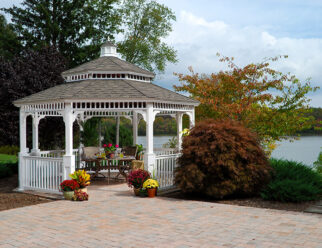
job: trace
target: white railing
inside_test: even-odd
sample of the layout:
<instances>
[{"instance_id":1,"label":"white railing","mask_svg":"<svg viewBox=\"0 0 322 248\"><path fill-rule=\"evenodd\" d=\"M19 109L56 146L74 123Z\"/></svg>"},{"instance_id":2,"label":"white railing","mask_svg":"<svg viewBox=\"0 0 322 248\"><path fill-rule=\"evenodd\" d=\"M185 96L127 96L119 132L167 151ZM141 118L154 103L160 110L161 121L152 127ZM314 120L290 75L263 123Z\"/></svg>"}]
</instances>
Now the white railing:
<instances>
[{"instance_id":1,"label":"white railing","mask_svg":"<svg viewBox=\"0 0 322 248\"><path fill-rule=\"evenodd\" d=\"M173 155L178 153L178 150L174 148L156 148L155 147L154 152L157 155L155 156L168 155Z\"/></svg>"},{"instance_id":2,"label":"white railing","mask_svg":"<svg viewBox=\"0 0 322 248\"><path fill-rule=\"evenodd\" d=\"M23 173L22 180L21 184L22 184L23 189L28 190L34 190L47 192L54 193L59 193L59 186L63 179L63 159L61 158L46 157L30 156L23 156L22 171L18 173Z\"/></svg>"},{"instance_id":3,"label":"white railing","mask_svg":"<svg viewBox=\"0 0 322 248\"><path fill-rule=\"evenodd\" d=\"M48 151L40 151L40 156L43 157L60 158L64 156L65 152L65 150L52 150ZM77 149L73 149L73 155L75 155L77 157L79 153L79 150Z\"/></svg>"},{"instance_id":4,"label":"white railing","mask_svg":"<svg viewBox=\"0 0 322 248\"><path fill-rule=\"evenodd\" d=\"M159 188L161 189L165 189L174 186L174 172L177 165L177 158L178 158L180 154L176 153L178 154L164 155L156 156L155 160L154 171L154 175L157 179L159 183Z\"/></svg>"}]
</instances>

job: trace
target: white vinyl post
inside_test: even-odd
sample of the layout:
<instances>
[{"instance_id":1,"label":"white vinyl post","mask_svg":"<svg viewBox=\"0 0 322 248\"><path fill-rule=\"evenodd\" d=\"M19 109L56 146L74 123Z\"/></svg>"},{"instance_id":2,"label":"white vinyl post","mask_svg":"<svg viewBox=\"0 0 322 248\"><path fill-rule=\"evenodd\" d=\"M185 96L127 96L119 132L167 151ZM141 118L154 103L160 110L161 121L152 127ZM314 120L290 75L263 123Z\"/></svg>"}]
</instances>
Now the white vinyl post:
<instances>
[{"instance_id":1,"label":"white vinyl post","mask_svg":"<svg viewBox=\"0 0 322 248\"><path fill-rule=\"evenodd\" d=\"M19 162L18 172L19 174L19 183L18 190L21 190L21 192L24 188L24 177L25 179L24 170L25 163L24 156L28 155L27 143L26 132L27 126L26 113L20 109L19 116L19 123L20 143Z\"/></svg>"},{"instance_id":2,"label":"white vinyl post","mask_svg":"<svg viewBox=\"0 0 322 248\"><path fill-rule=\"evenodd\" d=\"M146 152L144 156L144 161L145 169L149 171L151 173L153 173L153 169L155 160L155 155L153 149L153 125L155 116L154 115L153 108L153 104L147 104L146 115Z\"/></svg>"},{"instance_id":3,"label":"white vinyl post","mask_svg":"<svg viewBox=\"0 0 322 248\"><path fill-rule=\"evenodd\" d=\"M134 111L133 114L133 118L132 122L133 128L133 145L134 147L137 143L138 127L138 116L137 112Z\"/></svg>"},{"instance_id":4,"label":"white vinyl post","mask_svg":"<svg viewBox=\"0 0 322 248\"><path fill-rule=\"evenodd\" d=\"M33 146L31 151L31 155L39 156L40 155L39 144L39 134L38 130L40 118L39 118L37 113L33 115L32 124L32 144Z\"/></svg>"},{"instance_id":5,"label":"white vinyl post","mask_svg":"<svg viewBox=\"0 0 322 248\"><path fill-rule=\"evenodd\" d=\"M182 150L181 149L182 143L182 125L183 113L178 113L176 114L177 128L177 138L178 142L177 147L178 145L178 151Z\"/></svg>"},{"instance_id":6,"label":"white vinyl post","mask_svg":"<svg viewBox=\"0 0 322 248\"><path fill-rule=\"evenodd\" d=\"M120 118L118 115L116 118L116 144L119 145L119 136L120 122Z\"/></svg>"},{"instance_id":7,"label":"white vinyl post","mask_svg":"<svg viewBox=\"0 0 322 248\"><path fill-rule=\"evenodd\" d=\"M63 116L65 124L65 155L63 156L64 174L64 180L68 178L70 173L73 173L75 170L75 157L73 154L73 123L75 118L72 111L72 107L71 103L66 103L65 106L64 114Z\"/></svg>"},{"instance_id":8,"label":"white vinyl post","mask_svg":"<svg viewBox=\"0 0 322 248\"><path fill-rule=\"evenodd\" d=\"M190 123L189 121L190 125L190 129L194 127L195 125L195 110L190 111L192 112L186 113L189 115Z\"/></svg>"}]
</instances>

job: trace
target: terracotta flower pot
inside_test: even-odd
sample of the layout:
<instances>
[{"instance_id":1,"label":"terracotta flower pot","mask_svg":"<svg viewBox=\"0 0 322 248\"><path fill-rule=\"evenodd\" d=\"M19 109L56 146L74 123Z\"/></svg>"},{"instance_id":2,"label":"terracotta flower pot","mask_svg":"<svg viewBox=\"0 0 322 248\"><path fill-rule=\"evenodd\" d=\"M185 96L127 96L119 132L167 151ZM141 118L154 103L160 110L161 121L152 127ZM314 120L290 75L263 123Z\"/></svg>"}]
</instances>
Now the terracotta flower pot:
<instances>
[{"instance_id":1,"label":"terracotta flower pot","mask_svg":"<svg viewBox=\"0 0 322 248\"><path fill-rule=\"evenodd\" d=\"M64 198L67 200L71 200L74 195L74 191L63 191Z\"/></svg>"},{"instance_id":2,"label":"terracotta flower pot","mask_svg":"<svg viewBox=\"0 0 322 248\"><path fill-rule=\"evenodd\" d=\"M135 188L133 189L135 196L139 196L140 194L140 188Z\"/></svg>"},{"instance_id":3,"label":"terracotta flower pot","mask_svg":"<svg viewBox=\"0 0 322 248\"><path fill-rule=\"evenodd\" d=\"M152 197L151 198L156 196L156 190L158 189L154 188L149 188L147 189L148 197Z\"/></svg>"}]
</instances>

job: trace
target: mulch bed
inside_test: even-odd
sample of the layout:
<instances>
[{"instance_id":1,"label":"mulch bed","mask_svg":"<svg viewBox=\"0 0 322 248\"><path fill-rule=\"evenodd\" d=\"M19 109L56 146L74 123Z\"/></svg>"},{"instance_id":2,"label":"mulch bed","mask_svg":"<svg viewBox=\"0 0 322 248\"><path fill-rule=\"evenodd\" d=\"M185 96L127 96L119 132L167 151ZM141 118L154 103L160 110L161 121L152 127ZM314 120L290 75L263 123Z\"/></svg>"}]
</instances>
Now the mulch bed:
<instances>
[{"instance_id":1,"label":"mulch bed","mask_svg":"<svg viewBox=\"0 0 322 248\"><path fill-rule=\"evenodd\" d=\"M312 201L301 203L286 203L271 201L266 201L259 197L245 198L235 199L231 199L215 200L210 198L193 195L186 195L180 192L176 192L166 195L166 197L189 200L201 201L212 202L221 204L225 204L243 206L261 208L281 210L292 211L302 212L310 206L314 205L317 201Z\"/></svg>"},{"instance_id":2,"label":"mulch bed","mask_svg":"<svg viewBox=\"0 0 322 248\"><path fill-rule=\"evenodd\" d=\"M52 201L52 200L46 198L24 193L16 192L12 191L18 186L18 179L17 174L13 176L8 178L4 178L0 179L0 211L16 208L27 206L34 205L42 203L46 203Z\"/></svg>"},{"instance_id":3,"label":"mulch bed","mask_svg":"<svg viewBox=\"0 0 322 248\"><path fill-rule=\"evenodd\" d=\"M13 176L8 178L4 178L0 179L0 211L16 208L33 205L50 202L54 200L54 199L31 194L24 193L18 192L14 192L13 190L18 187L18 175ZM92 182L90 187L94 188L102 186L120 184L126 182L123 180L115 180L111 179L109 185L106 178L95 178Z\"/></svg>"}]
</instances>

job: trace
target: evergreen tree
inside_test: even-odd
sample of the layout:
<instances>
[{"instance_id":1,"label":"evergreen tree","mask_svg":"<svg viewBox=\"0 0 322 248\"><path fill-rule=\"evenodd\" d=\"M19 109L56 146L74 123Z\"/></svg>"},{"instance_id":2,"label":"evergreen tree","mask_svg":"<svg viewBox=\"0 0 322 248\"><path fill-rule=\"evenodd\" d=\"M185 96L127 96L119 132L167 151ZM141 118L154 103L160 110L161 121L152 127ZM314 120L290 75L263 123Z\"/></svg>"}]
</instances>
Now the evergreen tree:
<instances>
[{"instance_id":1,"label":"evergreen tree","mask_svg":"<svg viewBox=\"0 0 322 248\"><path fill-rule=\"evenodd\" d=\"M0 57L2 57L6 59L12 59L13 56L17 54L21 51L22 47L12 26L13 25L8 24L4 16L0 14Z\"/></svg>"}]
</instances>

